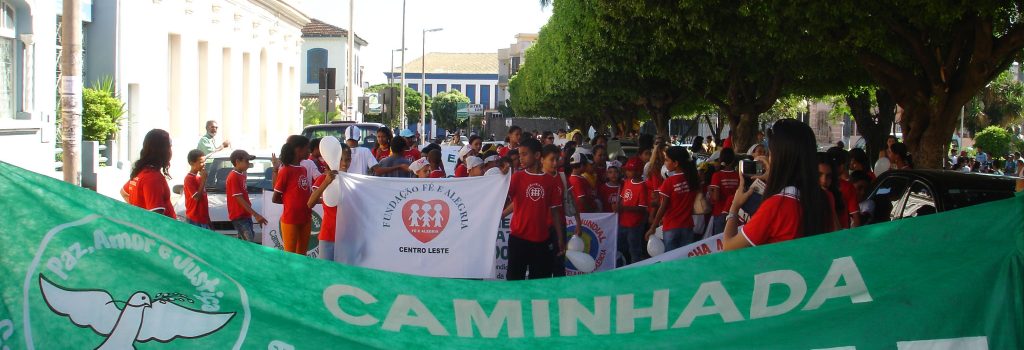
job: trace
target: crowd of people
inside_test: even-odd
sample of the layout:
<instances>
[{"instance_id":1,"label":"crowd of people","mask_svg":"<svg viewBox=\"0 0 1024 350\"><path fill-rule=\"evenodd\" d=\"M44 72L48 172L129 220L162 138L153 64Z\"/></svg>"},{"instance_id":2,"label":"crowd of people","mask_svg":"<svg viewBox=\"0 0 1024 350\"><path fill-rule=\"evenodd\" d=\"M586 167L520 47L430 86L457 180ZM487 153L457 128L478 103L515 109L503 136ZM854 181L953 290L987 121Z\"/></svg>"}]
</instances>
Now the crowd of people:
<instances>
[{"instance_id":1,"label":"crowd of people","mask_svg":"<svg viewBox=\"0 0 1024 350\"><path fill-rule=\"evenodd\" d=\"M574 233L565 232L566 218L585 213L618 213L619 264L633 263L649 258L647 242L660 232L666 250L676 249L716 233L724 233L724 249L731 250L789 240L872 223L872 206L867 197L876 175L891 169L911 169L914 163L905 146L893 136L873 166L864 150L835 147L819 153L811 127L797 120L783 119L761 133L755 143L745 150L733 150L731 135L720 146L695 139L684 147L677 138L668 140L650 135L637 136L638 152L630 157L620 152L609 154L608 136L598 134L587 141L580 132L524 132L519 126L510 126L505 144L484 146L483 139L474 134L458 152L456 165L451 176L443 166L440 143L431 143L421 149L408 129L395 137L387 127L376 130L376 146L371 149L359 146L358 131L346 133L341 164L328 164L319 152L320 140L291 135L272 158L274 177L273 202L284 205L280 221L284 250L305 255L311 232L311 209L317 205L324 205L324 225L319 236L320 258L333 259L334 225L338 210L321 200L324 191L336 178L338 171L389 177L444 178L452 177L511 176L503 217L512 215L507 279L539 278L562 275L567 239ZM167 132L155 128L146 135L141 155L121 193L128 203L175 218L166 181L171 157L171 142ZM268 221L252 208L246 188L246 172L255 157L242 150L234 150L229 158L234 168L226 179L229 218L242 239L255 240L254 224ZM228 143L217 145L210 136L186 156L190 167L184 183L187 223L209 229L208 201L203 184L206 176L204 147L228 147Z\"/></svg>"}]
</instances>

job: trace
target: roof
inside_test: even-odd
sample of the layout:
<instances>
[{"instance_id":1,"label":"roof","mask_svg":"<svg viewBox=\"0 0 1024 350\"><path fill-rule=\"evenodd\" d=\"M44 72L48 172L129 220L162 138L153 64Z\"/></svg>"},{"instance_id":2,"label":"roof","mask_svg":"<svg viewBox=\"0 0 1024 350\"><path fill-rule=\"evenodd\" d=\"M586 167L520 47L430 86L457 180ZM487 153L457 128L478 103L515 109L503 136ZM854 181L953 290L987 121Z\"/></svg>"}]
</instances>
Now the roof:
<instances>
[{"instance_id":1,"label":"roof","mask_svg":"<svg viewBox=\"0 0 1024 350\"><path fill-rule=\"evenodd\" d=\"M432 52L426 54L426 73L471 74L498 74L498 57L497 53L438 53ZM414 60L405 65L405 70L406 74L413 73L420 73L422 57Z\"/></svg>"},{"instance_id":2,"label":"roof","mask_svg":"<svg viewBox=\"0 0 1024 350\"><path fill-rule=\"evenodd\" d=\"M312 18L310 23L306 24L301 31L304 38L322 37L326 38L333 37L348 37L348 30L326 23L318 19ZM369 45L366 41L357 34L356 33L354 40L356 41L357 45L364 46Z\"/></svg>"}]
</instances>

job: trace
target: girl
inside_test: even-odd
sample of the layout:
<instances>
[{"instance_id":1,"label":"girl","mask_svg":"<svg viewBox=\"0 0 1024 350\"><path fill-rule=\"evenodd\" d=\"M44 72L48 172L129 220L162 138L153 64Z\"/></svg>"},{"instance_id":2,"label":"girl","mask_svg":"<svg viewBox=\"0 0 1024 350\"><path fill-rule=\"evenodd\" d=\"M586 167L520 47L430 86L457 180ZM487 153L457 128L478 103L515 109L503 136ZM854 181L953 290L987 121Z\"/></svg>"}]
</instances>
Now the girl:
<instances>
[{"instance_id":1,"label":"girl","mask_svg":"<svg viewBox=\"0 0 1024 350\"><path fill-rule=\"evenodd\" d=\"M426 158L420 158L413 162L409 166L409 170L413 173L415 178L430 178L431 168L429 162Z\"/></svg>"},{"instance_id":2,"label":"girl","mask_svg":"<svg viewBox=\"0 0 1024 350\"><path fill-rule=\"evenodd\" d=\"M816 143L814 133L808 125L794 119L783 119L774 124L769 144L767 163L769 177L764 192L765 199L744 226L739 223L739 210L753 194L753 189L748 190L745 181L741 181L726 219L726 227L723 240L725 250L732 250L789 240L824 233L830 230L829 218L830 212L825 193L820 188L816 156Z\"/></svg>"},{"instance_id":3,"label":"girl","mask_svg":"<svg viewBox=\"0 0 1024 350\"><path fill-rule=\"evenodd\" d=\"M430 165L431 170L429 178L446 178L447 176L443 167L442 159L442 155L440 150L435 149L428 152L427 157Z\"/></svg>"},{"instance_id":4,"label":"girl","mask_svg":"<svg viewBox=\"0 0 1024 350\"><path fill-rule=\"evenodd\" d=\"M334 248L336 239L337 215L337 206L329 206L321 200L324 192L335 179L338 172L347 172L351 161L351 149L346 145L342 143L342 156L340 164L332 166L331 164L324 163L326 172L319 176L315 181L313 187L314 191L307 202L307 206L311 209L319 202L323 205L323 218L320 233L318 236L319 244L319 259L331 261L335 260ZM332 170L336 166L338 170Z\"/></svg>"},{"instance_id":5,"label":"girl","mask_svg":"<svg viewBox=\"0 0 1024 350\"><path fill-rule=\"evenodd\" d=\"M130 179L122 188L120 192L125 201L132 205L176 219L176 215L170 199L170 193L167 181L170 177L169 173L170 161L172 157L171 141L167 132L161 129L153 129L145 135L142 149L138 160L134 163Z\"/></svg>"},{"instance_id":6,"label":"girl","mask_svg":"<svg viewBox=\"0 0 1024 350\"><path fill-rule=\"evenodd\" d=\"M390 148L390 144L393 138L392 132L389 128L385 127L381 127L376 131L377 137L377 146L372 151L373 156L378 162L390 156L391 152Z\"/></svg>"},{"instance_id":7,"label":"girl","mask_svg":"<svg viewBox=\"0 0 1024 350\"><path fill-rule=\"evenodd\" d=\"M845 209L845 204L842 200L841 194L838 188L838 177L836 173L835 168L829 160L828 156L824 153L818 152L819 161L818 165L819 183L820 188L825 194L830 212L828 219L832 223L830 231L841 228L839 217L836 213L843 213Z\"/></svg>"},{"instance_id":8,"label":"girl","mask_svg":"<svg viewBox=\"0 0 1024 350\"><path fill-rule=\"evenodd\" d=\"M735 170L735 152L730 148L723 148L720 154L721 169L713 174L709 188L710 192L709 198L713 205L712 211L713 219L713 234L722 233L725 227L725 218L731 205L733 197L741 179L739 175Z\"/></svg>"},{"instance_id":9,"label":"girl","mask_svg":"<svg viewBox=\"0 0 1024 350\"><path fill-rule=\"evenodd\" d=\"M693 207L694 201L701 187L696 167L687 150L680 146L674 146L667 149L665 163L673 175L664 181L658 192L661 197L661 203L652 221L645 238L649 238L654 234L657 227L662 226L664 234L665 250L668 251L682 246L691 243L694 235Z\"/></svg>"},{"instance_id":10,"label":"girl","mask_svg":"<svg viewBox=\"0 0 1024 350\"><path fill-rule=\"evenodd\" d=\"M647 187L650 192L648 195L650 202L648 222L653 224L655 215L657 212L661 198L656 195L660 188L664 180L661 171L664 164L666 145L663 143L658 143L654 148L649 159L644 168L644 178L647 183Z\"/></svg>"},{"instance_id":11,"label":"girl","mask_svg":"<svg viewBox=\"0 0 1024 350\"><path fill-rule=\"evenodd\" d=\"M863 149L859 148L854 148L849 151L850 161L850 172L859 171L863 171L873 182L876 177L869 165L869 160L867 154Z\"/></svg>"},{"instance_id":12,"label":"girl","mask_svg":"<svg viewBox=\"0 0 1024 350\"><path fill-rule=\"evenodd\" d=\"M472 156L476 156L482 147L482 137L474 135L468 139L468 143L460 152L460 158L455 170L455 178L469 177L468 168L466 165L466 158Z\"/></svg>"},{"instance_id":13,"label":"girl","mask_svg":"<svg viewBox=\"0 0 1024 350\"><path fill-rule=\"evenodd\" d=\"M273 203L282 204L284 208L280 221L282 238L285 251L303 255L307 252L309 239L311 234L311 211L308 205L311 195L311 181L308 176L306 169L299 165L300 161L307 158L310 152L309 140L302 136L294 135L281 147L280 165L276 165L274 192L272 199Z\"/></svg>"},{"instance_id":14,"label":"girl","mask_svg":"<svg viewBox=\"0 0 1024 350\"><path fill-rule=\"evenodd\" d=\"M892 164L892 168L898 170L909 169L913 169L913 163L911 157L908 152L906 145L901 142L895 142L889 147L888 156Z\"/></svg>"}]
</instances>

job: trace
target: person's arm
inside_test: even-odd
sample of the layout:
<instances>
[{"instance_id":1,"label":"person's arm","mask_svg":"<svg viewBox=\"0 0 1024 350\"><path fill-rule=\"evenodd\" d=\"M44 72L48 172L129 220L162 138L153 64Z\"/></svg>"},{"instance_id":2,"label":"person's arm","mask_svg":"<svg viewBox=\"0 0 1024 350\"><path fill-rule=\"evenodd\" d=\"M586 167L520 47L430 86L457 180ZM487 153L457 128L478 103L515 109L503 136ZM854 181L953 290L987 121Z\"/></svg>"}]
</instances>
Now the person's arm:
<instances>
[{"instance_id":1,"label":"person's arm","mask_svg":"<svg viewBox=\"0 0 1024 350\"><path fill-rule=\"evenodd\" d=\"M316 189L311 195L306 205L310 208L314 208L316 204L320 202L321 197L328 187L333 181L335 177L336 171L328 171L325 175L325 177L323 181Z\"/></svg>"},{"instance_id":2,"label":"person's arm","mask_svg":"<svg viewBox=\"0 0 1024 350\"><path fill-rule=\"evenodd\" d=\"M718 186L713 185L709 187L710 194L709 198L712 204L716 204L720 202L721 200L721 194Z\"/></svg>"},{"instance_id":3,"label":"person's arm","mask_svg":"<svg viewBox=\"0 0 1024 350\"><path fill-rule=\"evenodd\" d=\"M556 219L551 220L555 230L558 242L559 251L556 255L561 256L565 254L566 248L565 235L564 228L561 224L564 220L558 220L558 216L562 215L561 207L554 206L550 208L551 217ZM577 235L581 232L579 226L582 226L577 224ZM576 216L578 220L579 215L577 212ZM578 221L578 223L583 221Z\"/></svg>"},{"instance_id":4,"label":"person's arm","mask_svg":"<svg viewBox=\"0 0 1024 350\"><path fill-rule=\"evenodd\" d=\"M726 217L726 224L723 235L723 250L727 251L745 248L751 246L750 242L744 237L738 234L739 230L739 219L738 214L740 209L755 191L746 187L746 182L741 180L734 196L734 199Z\"/></svg>"},{"instance_id":5,"label":"person's arm","mask_svg":"<svg viewBox=\"0 0 1024 350\"><path fill-rule=\"evenodd\" d=\"M661 226L661 222L664 216L667 209L667 205L659 205L654 215L649 229L645 236L645 239L649 239L655 232L657 228ZM667 201L667 198L662 198L663 201Z\"/></svg>"},{"instance_id":6,"label":"person's arm","mask_svg":"<svg viewBox=\"0 0 1024 350\"><path fill-rule=\"evenodd\" d=\"M244 210L255 218L257 223L262 224L267 224L267 220L253 209L248 201L242 198L243 194L239 194L234 196L236 201L241 205Z\"/></svg>"},{"instance_id":7,"label":"person's arm","mask_svg":"<svg viewBox=\"0 0 1024 350\"><path fill-rule=\"evenodd\" d=\"M287 173L285 174L280 174L280 176L275 175L275 180L274 191L272 197L272 202L276 204L283 204L283 193L287 179L288 175Z\"/></svg>"},{"instance_id":8,"label":"person's arm","mask_svg":"<svg viewBox=\"0 0 1024 350\"><path fill-rule=\"evenodd\" d=\"M503 210L501 218L505 218L509 216L514 210L514 206L513 203L508 203Z\"/></svg>"},{"instance_id":9,"label":"person's arm","mask_svg":"<svg viewBox=\"0 0 1024 350\"><path fill-rule=\"evenodd\" d=\"M130 195L123 187L120 191L120 194L126 203L130 203Z\"/></svg>"}]
</instances>

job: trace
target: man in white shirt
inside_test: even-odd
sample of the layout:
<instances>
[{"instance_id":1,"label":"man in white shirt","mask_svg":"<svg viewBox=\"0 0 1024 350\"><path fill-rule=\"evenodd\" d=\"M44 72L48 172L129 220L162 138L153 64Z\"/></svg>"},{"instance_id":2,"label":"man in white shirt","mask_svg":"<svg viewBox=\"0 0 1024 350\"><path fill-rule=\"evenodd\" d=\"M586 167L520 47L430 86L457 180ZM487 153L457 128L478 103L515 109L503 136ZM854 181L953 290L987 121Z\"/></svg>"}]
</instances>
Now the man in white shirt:
<instances>
[{"instance_id":1,"label":"man in white shirt","mask_svg":"<svg viewBox=\"0 0 1024 350\"><path fill-rule=\"evenodd\" d=\"M370 174L370 169L379 163L373 155L371 150L365 147L360 147L358 143L361 135L360 130L357 126L352 125L347 128L345 132L346 143L351 150L351 162L347 172L356 174L365 175Z\"/></svg>"}]
</instances>

